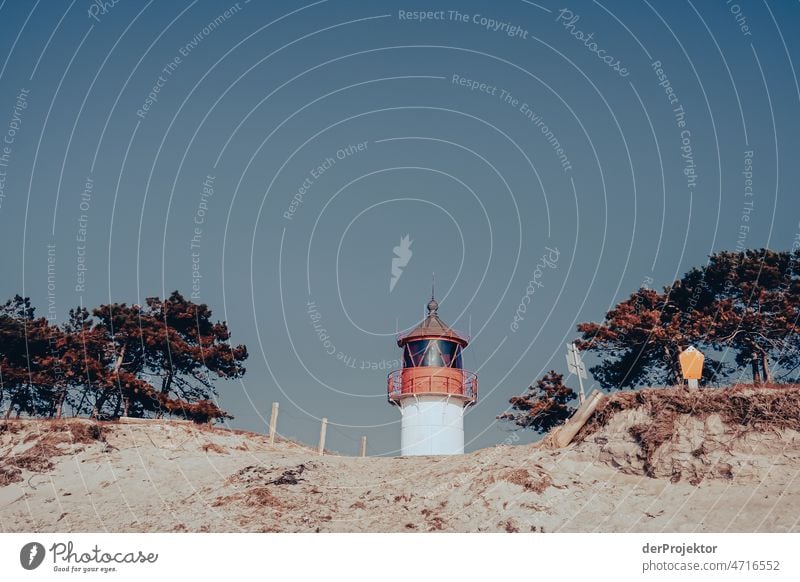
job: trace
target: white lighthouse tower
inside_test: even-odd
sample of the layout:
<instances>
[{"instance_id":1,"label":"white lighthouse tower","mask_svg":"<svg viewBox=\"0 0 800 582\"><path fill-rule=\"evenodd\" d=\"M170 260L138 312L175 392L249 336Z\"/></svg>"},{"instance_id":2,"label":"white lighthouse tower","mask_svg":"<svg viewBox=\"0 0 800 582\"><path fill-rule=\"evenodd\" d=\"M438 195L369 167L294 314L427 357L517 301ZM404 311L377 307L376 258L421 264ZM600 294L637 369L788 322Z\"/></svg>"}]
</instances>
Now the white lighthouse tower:
<instances>
[{"instance_id":1,"label":"white lighthouse tower","mask_svg":"<svg viewBox=\"0 0 800 582\"><path fill-rule=\"evenodd\" d=\"M397 406L401 413L401 452L402 456L419 455L441 455L464 454L463 416L467 407L476 403L477 395L477 375L462 369L462 350L469 344L467 340L443 323L438 316L438 303L433 296L427 305L428 315L414 330L398 338L397 343L403 350L403 367L390 373L388 377L388 398L390 403Z\"/></svg>"}]
</instances>

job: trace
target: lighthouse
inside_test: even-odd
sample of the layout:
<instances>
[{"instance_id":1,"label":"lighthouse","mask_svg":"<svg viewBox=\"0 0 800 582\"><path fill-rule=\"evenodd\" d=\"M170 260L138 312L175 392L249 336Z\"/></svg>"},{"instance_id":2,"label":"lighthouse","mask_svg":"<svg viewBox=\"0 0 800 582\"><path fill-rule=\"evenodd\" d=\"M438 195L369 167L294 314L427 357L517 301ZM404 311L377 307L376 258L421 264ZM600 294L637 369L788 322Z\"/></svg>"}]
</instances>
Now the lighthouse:
<instances>
[{"instance_id":1,"label":"lighthouse","mask_svg":"<svg viewBox=\"0 0 800 582\"><path fill-rule=\"evenodd\" d=\"M397 406L401 414L401 452L402 456L421 455L441 455L464 454L463 418L465 410L477 401L477 375L462 368L462 352L468 345L468 340L446 325L438 316L438 303L433 295L427 305L427 316L418 326L408 333L399 337L396 344L403 350L402 368L391 372L388 377L388 399L390 404Z\"/></svg>"}]
</instances>

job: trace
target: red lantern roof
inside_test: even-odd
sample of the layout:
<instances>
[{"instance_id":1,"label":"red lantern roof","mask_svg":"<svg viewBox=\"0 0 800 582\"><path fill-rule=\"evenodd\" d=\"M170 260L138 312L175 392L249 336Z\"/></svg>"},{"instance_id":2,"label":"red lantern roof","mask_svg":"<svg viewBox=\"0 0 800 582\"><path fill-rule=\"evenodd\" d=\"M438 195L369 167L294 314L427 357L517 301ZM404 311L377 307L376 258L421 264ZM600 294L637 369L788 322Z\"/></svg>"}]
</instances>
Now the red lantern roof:
<instances>
[{"instance_id":1,"label":"red lantern roof","mask_svg":"<svg viewBox=\"0 0 800 582\"><path fill-rule=\"evenodd\" d=\"M441 320L437 314L439 303L432 297L427 306L428 314L424 320L415 328L408 333L399 337L396 344L401 347L410 341L427 338L451 340L457 342L464 348L468 343L468 340L452 329Z\"/></svg>"}]
</instances>

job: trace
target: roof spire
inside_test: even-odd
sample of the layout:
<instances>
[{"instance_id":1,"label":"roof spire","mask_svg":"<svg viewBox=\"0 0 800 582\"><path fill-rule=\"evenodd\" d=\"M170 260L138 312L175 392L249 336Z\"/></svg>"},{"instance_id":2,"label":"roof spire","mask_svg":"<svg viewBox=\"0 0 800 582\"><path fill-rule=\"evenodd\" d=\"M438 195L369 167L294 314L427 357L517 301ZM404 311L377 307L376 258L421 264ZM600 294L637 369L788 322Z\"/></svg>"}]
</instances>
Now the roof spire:
<instances>
[{"instance_id":1,"label":"roof spire","mask_svg":"<svg viewBox=\"0 0 800 582\"><path fill-rule=\"evenodd\" d=\"M431 298L427 305L428 313L429 311L429 316L437 315L438 303L435 298L435 273L432 273L432 281Z\"/></svg>"}]
</instances>

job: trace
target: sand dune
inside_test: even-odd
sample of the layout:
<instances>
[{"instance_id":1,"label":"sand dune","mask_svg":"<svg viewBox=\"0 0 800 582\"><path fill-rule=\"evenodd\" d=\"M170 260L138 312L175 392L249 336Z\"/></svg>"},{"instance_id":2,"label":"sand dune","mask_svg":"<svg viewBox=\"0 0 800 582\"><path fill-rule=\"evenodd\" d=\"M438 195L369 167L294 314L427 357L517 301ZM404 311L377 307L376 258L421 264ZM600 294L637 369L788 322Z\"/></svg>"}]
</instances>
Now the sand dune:
<instances>
[{"instance_id":1,"label":"sand dune","mask_svg":"<svg viewBox=\"0 0 800 582\"><path fill-rule=\"evenodd\" d=\"M0 426L0 530L7 532L144 532L203 531L226 532L386 532L409 531L491 532L626 531L773 532L800 531L800 434L791 428L747 430L727 424L725 415L676 415L668 438L646 453L640 431L655 423L647 404L639 404L606 416L581 434L582 442L557 451L535 445L499 446L456 457L362 458L318 454L296 443L280 440L272 448L263 435L204 427L185 422L156 420L127 423L12 421Z\"/></svg>"}]
</instances>

